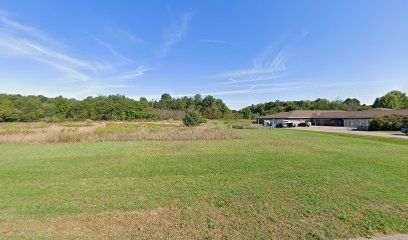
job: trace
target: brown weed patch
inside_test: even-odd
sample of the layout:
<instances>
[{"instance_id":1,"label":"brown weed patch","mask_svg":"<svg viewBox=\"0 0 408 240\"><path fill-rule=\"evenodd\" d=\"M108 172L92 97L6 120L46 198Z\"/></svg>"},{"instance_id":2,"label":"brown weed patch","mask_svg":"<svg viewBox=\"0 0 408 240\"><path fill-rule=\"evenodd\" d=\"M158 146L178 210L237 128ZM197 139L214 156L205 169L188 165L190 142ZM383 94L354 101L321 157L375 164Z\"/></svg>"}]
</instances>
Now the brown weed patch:
<instances>
[{"instance_id":1,"label":"brown weed patch","mask_svg":"<svg viewBox=\"0 0 408 240\"><path fill-rule=\"evenodd\" d=\"M41 127L32 127L27 123L22 127L18 125L3 125L0 129L0 143L68 143L91 142L116 141L153 140L169 141L178 140L218 140L240 138L230 130L215 126L207 125L196 127L184 127L181 122L167 121L161 122L122 122L94 123L90 124L86 123L73 123L57 124L41 125Z\"/></svg>"}]
</instances>

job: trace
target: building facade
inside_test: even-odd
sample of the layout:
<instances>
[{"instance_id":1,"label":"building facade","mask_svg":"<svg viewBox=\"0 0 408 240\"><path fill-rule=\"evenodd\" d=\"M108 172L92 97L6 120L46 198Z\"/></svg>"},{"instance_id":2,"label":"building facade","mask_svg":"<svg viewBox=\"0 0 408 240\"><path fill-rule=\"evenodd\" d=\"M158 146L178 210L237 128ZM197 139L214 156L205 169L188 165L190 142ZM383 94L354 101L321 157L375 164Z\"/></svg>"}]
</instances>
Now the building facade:
<instances>
[{"instance_id":1,"label":"building facade","mask_svg":"<svg viewBox=\"0 0 408 240\"><path fill-rule=\"evenodd\" d=\"M368 129L370 120L378 116L395 114L402 115L408 115L408 109L397 110L387 109L369 109L371 110L359 111L347 111L303 110L298 110L287 112L283 112L269 115L257 118L257 123L266 125L282 123L288 121L293 122L297 124L301 122L311 122L311 125L320 126L333 126L367 130Z\"/></svg>"}]
</instances>

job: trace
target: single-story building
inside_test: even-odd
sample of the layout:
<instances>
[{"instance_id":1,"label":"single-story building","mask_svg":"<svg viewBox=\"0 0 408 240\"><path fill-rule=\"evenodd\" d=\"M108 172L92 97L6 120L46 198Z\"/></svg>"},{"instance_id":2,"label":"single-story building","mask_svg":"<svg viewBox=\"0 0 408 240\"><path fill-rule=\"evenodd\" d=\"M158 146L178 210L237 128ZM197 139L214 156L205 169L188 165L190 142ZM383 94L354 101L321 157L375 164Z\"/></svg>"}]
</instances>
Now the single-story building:
<instances>
[{"instance_id":1,"label":"single-story building","mask_svg":"<svg viewBox=\"0 0 408 240\"><path fill-rule=\"evenodd\" d=\"M288 121L296 123L305 122L309 122L313 125L320 126L336 126L343 127L364 129L368 129L369 123L370 120L378 116L395 114L402 115L408 115L408 109L397 110L380 108L375 108L377 109L373 109L362 111L347 111L325 110L298 110L287 112L282 112L261 117L257 118L257 123L262 124L275 124L282 123Z\"/></svg>"}]
</instances>

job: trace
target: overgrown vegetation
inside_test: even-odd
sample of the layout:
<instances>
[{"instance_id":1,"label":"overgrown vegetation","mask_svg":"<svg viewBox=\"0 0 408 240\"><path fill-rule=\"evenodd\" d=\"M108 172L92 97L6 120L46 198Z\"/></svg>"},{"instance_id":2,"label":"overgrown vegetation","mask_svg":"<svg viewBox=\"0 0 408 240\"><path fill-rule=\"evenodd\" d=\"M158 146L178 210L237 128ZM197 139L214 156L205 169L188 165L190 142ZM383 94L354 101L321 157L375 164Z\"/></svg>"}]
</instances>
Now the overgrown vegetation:
<instances>
[{"instance_id":1,"label":"overgrown vegetation","mask_svg":"<svg viewBox=\"0 0 408 240\"><path fill-rule=\"evenodd\" d=\"M276 129L272 130L230 130L242 137L234 140L175 141L141 141L64 144L0 144L0 238L13 239L109 239L114 238L149 239L347 239L359 236L369 237L377 234L408 233L408 204L407 179L408 159L403 152L407 149L408 141L397 139L367 139L360 136ZM182 127L186 132L210 126L210 122L201 127L193 128ZM108 127L119 133L120 124L112 123ZM231 124L238 125L234 120L219 125ZM163 127L169 131L173 127ZM41 128L26 127L32 130Z\"/></svg>"},{"instance_id":2,"label":"overgrown vegetation","mask_svg":"<svg viewBox=\"0 0 408 240\"><path fill-rule=\"evenodd\" d=\"M399 115L393 114L395 115L386 115L377 117L371 120L369 124L369 129L372 130L388 130L393 131L397 130L397 131L401 130L401 127L408 127L408 116L406 115Z\"/></svg>"},{"instance_id":3,"label":"overgrown vegetation","mask_svg":"<svg viewBox=\"0 0 408 240\"><path fill-rule=\"evenodd\" d=\"M186 127L179 121L157 121L155 122L94 122L75 122L53 123L43 124L45 123L9 123L0 125L0 144L9 143L27 143L31 144L48 143L69 143L92 142L117 141L161 140L165 141L174 140L203 140L226 139L234 139L239 137L227 129L216 126L210 124L205 126L192 128Z\"/></svg>"},{"instance_id":4,"label":"overgrown vegetation","mask_svg":"<svg viewBox=\"0 0 408 240\"><path fill-rule=\"evenodd\" d=\"M231 112L221 99L217 99L212 96L207 96L203 98L198 94L193 97L172 98L169 94L163 94L159 101L149 101L145 98L140 98L139 101L119 95L115 95L94 97L88 97L83 100L69 99L61 96L54 98L49 98L42 96L29 96L0 94L0 122L17 122L15 121L28 122L42 120L53 122L72 120L83 120L87 119L96 120L135 120L139 119L150 120L161 120L172 119L181 120L186 110L195 110L199 112L209 119L217 119L230 116Z\"/></svg>"},{"instance_id":5,"label":"overgrown vegetation","mask_svg":"<svg viewBox=\"0 0 408 240\"><path fill-rule=\"evenodd\" d=\"M87 119L96 120L136 120L140 119L147 120L165 120L169 119L182 120L186 111L199 111L206 119L252 119L256 117L280 112L296 110L364 110L374 107L378 107L398 109L408 108L408 98L405 93L397 91L391 91L381 98L377 98L373 105L367 105L361 104L359 100L355 98L348 98L344 101L338 100L331 101L326 99L318 99L314 101L277 101L248 106L238 111L231 111L224 103L221 99L217 99L209 95L203 98L198 93L193 97L172 98L170 94L164 93L159 101L150 101L142 97L138 101L121 95L116 95L93 97L88 97L83 100L69 99L61 96L54 98L49 98L42 96L28 96L0 94L0 122L28 122L42 120L53 122L72 120L83 120Z\"/></svg>"}]
</instances>

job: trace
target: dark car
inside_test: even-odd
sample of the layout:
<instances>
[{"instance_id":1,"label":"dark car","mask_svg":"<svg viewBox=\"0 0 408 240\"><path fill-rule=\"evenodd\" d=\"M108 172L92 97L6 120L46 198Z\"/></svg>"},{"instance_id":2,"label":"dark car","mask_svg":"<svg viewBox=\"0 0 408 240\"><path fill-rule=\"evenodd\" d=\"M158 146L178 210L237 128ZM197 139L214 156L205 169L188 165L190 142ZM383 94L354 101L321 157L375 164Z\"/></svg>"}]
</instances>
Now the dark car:
<instances>
[{"instance_id":1,"label":"dark car","mask_svg":"<svg viewBox=\"0 0 408 240\"><path fill-rule=\"evenodd\" d=\"M287 127L292 128L293 126L293 128L297 126L296 123L290 122L288 124L287 122Z\"/></svg>"},{"instance_id":2,"label":"dark car","mask_svg":"<svg viewBox=\"0 0 408 240\"><path fill-rule=\"evenodd\" d=\"M302 122L298 124L298 127L310 127L311 123L309 122Z\"/></svg>"},{"instance_id":3,"label":"dark car","mask_svg":"<svg viewBox=\"0 0 408 240\"><path fill-rule=\"evenodd\" d=\"M276 123L276 128L286 128L289 126L285 123L278 123L277 125Z\"/></svg>"},{"instance_id":4,"label":"dark car","mask_svg":"<svg viewBox=\"0 0 408 240\"><path fill-rule=\"evenodd\" d=\"M401 130L401 132L405 133L408 137L408 127L402 127Z\"/></svg>"}]
</instances>

